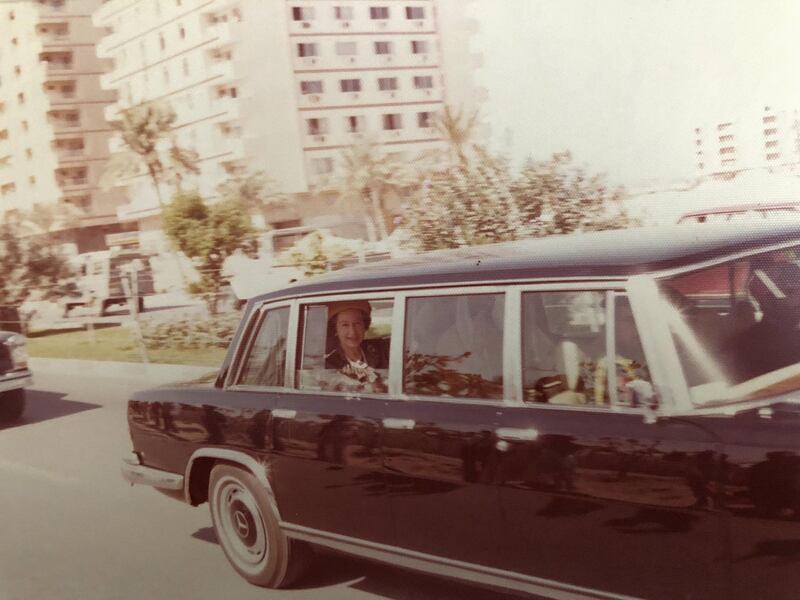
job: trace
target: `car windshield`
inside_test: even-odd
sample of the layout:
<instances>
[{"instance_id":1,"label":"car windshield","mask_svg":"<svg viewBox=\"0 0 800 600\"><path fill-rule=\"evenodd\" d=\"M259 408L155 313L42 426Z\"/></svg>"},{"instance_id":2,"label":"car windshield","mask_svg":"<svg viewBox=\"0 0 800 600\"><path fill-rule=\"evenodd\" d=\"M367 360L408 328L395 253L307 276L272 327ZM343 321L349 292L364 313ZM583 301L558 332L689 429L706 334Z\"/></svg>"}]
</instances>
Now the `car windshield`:
<instances>
[{"instance_id":1,"label":"car windshield","mask_svg":"<svg viewBox=\"0 0 800 600\"><path fill-rule=\"evenodd\" d=\"M660 280L660 291L665 304L664 314L676 345L693 403L698 406L764 398L800 389L800 249L800 245L757 254Z\"/></svg>"}]
</instances>

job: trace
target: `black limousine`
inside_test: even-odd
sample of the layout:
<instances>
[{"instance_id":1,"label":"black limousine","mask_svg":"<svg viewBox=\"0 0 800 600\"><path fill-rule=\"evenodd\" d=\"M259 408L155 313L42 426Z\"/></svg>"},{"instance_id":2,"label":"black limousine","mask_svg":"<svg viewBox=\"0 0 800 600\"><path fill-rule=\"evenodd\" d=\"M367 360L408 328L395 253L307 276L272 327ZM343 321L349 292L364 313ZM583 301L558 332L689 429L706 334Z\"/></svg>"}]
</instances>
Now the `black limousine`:
<instances>
[{"instance_id":1,"label":"black limousine","mask_svg":"<svg viewBox=\"0 0 800 600\"><path fill-rule=\"evenodd\" d=\"M428 254L346 269L251 299L217 377L137 393L128 405L133 452L122 463L126 480L153 486L194 506L208 502L217 537L230 563L248 582L284 588L297 578L315 545L427 572L549 598L790 599L800 594L800 226L771 223L757 228L703 225L571 235Z\"/></svg>"}]
</instances>

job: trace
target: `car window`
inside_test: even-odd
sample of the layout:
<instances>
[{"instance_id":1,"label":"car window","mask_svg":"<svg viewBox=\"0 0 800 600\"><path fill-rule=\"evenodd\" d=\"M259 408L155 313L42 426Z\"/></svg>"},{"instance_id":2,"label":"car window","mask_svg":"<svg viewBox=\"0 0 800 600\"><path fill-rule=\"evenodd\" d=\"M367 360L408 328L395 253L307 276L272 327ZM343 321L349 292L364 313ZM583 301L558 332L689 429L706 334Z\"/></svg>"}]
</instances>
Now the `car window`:
<instances>
[{"instance_id":1,"label":"car window","mask_svg":"<svg viewBox=\"0 0 800 600\"><path fill-rule=\"evenodd\" d=\"M414 395L464 397L484 399L503 399L503 335L504 297L501 293L468 295L412 298L407 299L404 343L403 392Z\"/></svg>"},{"instance_id":2,"label":"car window","mask_svg":"<svg viewBox=\"0 0 800 600\"><path fill-rule=\"evenodd\" d=\"M286 350L289 314L289 306L267 310L262 319L258 331L250 349L237 383L245 385L270 386L283 386L285 382Z\"/></svg>"},{"instance_id":3,"label":"car window","mask_svg":"<svg viewBox=\"0 0 800 600\"><path fill-rule=\"evenodd\" d=\"M528 402L599 407L643 405L652 401L653 393L640 339L627 297L623 295L615 295L613 338L615 350L614 361L609 360L607 332L608 325L607 291L568 291L564 292L538 292L524 293L522 301L522 365L524 400Z\"/></svg>"},{"instance_id":4,"label":"car window","mask_svg":"<svg viewBox=\"0 0 800 600\"><path fill-rule=\"evenodd\" d=\"M393 301L389 299L349 299L323 303L302 305L300 315L300 333L301 343L298 348L296 377L297 387L301 389L377 393L388 392L388 375Z\"/></svg>"}]
</instances>

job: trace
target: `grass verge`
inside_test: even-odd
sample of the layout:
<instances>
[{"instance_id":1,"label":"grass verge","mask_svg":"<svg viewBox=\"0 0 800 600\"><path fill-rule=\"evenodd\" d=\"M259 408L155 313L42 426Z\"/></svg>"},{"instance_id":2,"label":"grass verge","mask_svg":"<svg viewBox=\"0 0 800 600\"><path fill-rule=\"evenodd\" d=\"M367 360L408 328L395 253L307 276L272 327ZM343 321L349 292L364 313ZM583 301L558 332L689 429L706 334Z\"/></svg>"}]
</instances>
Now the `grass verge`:
<instances>
[{"instance_id":1,"label":"grass verge","mask_svg":"<svg viewBox=\"0 0 800 600\"><path fill-rule=\"evenodd\" d=\"M119 326L94 328L93 334L85 329L54 332L48 331L35 333L28 337L28 352L32 357L133 362L144 362L134 335L130 329ZM222 348L211 348L192 350L161 348L147 350L148 362L155 363L205 366L217 366L221 364L226 351Z\"/></svg>"}]
</instances>

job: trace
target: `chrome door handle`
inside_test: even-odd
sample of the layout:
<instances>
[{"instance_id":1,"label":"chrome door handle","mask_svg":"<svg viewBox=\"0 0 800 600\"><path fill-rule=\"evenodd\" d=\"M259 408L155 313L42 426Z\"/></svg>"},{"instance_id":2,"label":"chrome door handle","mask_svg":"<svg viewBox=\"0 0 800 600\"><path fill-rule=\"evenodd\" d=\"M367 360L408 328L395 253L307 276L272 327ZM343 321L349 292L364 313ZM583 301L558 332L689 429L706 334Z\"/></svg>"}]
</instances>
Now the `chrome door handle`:
<instances>
[{"instance_id":1,"label":"chrome door handle","mask_svg":"<svg viewBox=\"0 0 800 600\"><path fill-rule=\"evenodd\" d=\"M294 419L296 416L296 410L288 409L274 409L271 414L275 418L290 419Z\"/></svg>"},{"instance_id":2,"label":"chrome door handle","mask_svg":"<svg viewBox=\"0 0 800 600\"><path fill-rule=\"evenodd\" d=\"M414 428L416 423L413 419L391 418L384 418L382 421L384 427L389 429L410 430Z\"/></svg>"},{"instance_id":3,"label":"chrome door handle","mask_svg":"<svg viewBox=\"0 0 800 600\"><path fill-rule=\"evenodd\" d=\"M502 427L495 430L495 433L498 439L504 441L535 441L539 436L538 430L531 428L510 428Z\"/></svg>"}]
</instances>

